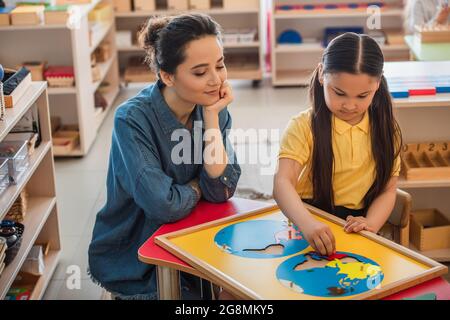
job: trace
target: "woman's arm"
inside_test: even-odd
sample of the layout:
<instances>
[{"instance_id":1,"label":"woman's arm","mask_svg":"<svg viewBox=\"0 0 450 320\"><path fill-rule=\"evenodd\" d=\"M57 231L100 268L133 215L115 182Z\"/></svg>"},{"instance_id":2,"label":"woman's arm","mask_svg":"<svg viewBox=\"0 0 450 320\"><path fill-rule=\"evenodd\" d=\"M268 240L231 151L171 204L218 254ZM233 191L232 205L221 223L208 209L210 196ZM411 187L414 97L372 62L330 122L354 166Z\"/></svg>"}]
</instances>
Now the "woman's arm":
<instances>
[{"instance_id":1,"label":"woman's arm","mask_svg":"<svg viewBox=\"0 0 450 320\"><path fill-rule=\"evenodd\" d=\"M205 125L205 138L204 163L203 169L200 175L199 184L204 198L208 201L216 203L224 202L234 195L241 172L235 153L228 141L228 133L231 128L232 120L226 108L232 101L233 97L231 87L225 82L221 90L221 98L217 103L211 106L207 106L203 108L203 117Z\"/></svg>"},{"instance_id":2,"label":"woman's arm","mask_svg":"<svg viewBox=\"0 0 450 320\"><path fill-rule=\"evenodd\" d=\"M299 177L303 169L300 163L294 160L288 159L280 159L278 170L274 178L274 197L278 205L285 215L301 230L309 244L317 251L324 255L330 255L334 254L336 250L335 239L333 234L328 226L320 222L313 217L305 207L295 188Z\"/></svg>"},{"instance_id":3,"label":"woman's arm","mask_svg":"<svg viewBox=\"0 0 450 320\"><path fill-rule=\"evenodd\" d=\"M381 229L389 218L395 205L398 177L392 177L385 189L372 203L368 210L366 218L362 217L348 217L346 226L345 227L346 232L358 232L365 230L376 233Z\"/></svg>"}]
</instances>

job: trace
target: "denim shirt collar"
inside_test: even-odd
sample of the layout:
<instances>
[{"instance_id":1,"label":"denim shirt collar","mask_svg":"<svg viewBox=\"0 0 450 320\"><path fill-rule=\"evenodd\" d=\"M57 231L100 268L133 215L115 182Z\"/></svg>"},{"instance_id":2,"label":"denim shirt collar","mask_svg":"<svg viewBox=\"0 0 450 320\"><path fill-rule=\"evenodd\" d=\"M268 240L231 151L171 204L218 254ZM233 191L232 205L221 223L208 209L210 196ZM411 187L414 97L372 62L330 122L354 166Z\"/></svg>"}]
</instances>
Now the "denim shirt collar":
<instances>
[{"instance_id":1,"label":"denim shirt collar","mask_svg":"<svg viewBox=\"0 0 450 320\"><path fill-rule=\"evenodd\" d=\"M157 117L159 118L162 129L165 134L171 134L174 130L179 129L187 129L176 117L165 100L163 95L161 91L164 85L159 79L153 87L150 95L151 101L156 111ZM200 106L196 105L193 111L193 120L195 125L195 121L202 121L202 109Z\"/></svg>"}]
</instances>

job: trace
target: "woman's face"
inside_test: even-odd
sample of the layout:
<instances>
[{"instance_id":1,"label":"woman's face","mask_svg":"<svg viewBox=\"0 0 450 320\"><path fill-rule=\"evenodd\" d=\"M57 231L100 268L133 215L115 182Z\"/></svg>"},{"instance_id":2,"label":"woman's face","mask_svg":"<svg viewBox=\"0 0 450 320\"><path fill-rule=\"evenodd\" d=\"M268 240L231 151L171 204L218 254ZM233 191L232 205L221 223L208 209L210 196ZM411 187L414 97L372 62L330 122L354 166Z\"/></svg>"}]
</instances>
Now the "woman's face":
<instances>
[{"instance_id":1,"label":"woman's face","mask_svg":"<svg viewBox=\"0 0 450 320\"><path fill-rule=\"evenodd\" d=\"M341 72L342 73L330 74L325 74L322 79L326 104L331 112L340 119L347 122L352 125L356 125L361 121L371 104L375 94L379 87L379 79L365 74L353 74Z\"/></svg>"},{"instance_id":2,"label":"woman's face","mask_svg":"<svg viewBox=\"0 0 450 320\"><path fill-rule=\"evenodd\" d=\"M200 39L192 41L188 44L185 50L186 60L177 67L175 75L172 76L173 87L176 91L178 96L185 101L193 104L197 104L207 106L214 104L220 99L219 94L219 90L223 82L227 80L227 71L224 63L223 48L216 36L207 36Z\"/></svg>"}]
</instances>

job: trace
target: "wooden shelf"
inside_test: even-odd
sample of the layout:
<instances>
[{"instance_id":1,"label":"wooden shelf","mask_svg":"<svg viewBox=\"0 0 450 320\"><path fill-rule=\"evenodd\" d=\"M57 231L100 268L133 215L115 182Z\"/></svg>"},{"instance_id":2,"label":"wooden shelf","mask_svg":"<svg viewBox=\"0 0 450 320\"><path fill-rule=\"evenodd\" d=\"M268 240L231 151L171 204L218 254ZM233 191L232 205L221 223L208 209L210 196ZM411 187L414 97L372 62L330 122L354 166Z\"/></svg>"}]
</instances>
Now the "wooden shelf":
<instances>
[{"instance_id":1,"label":"wooden shelf","mask_svg":"<svg viewBox=\"0 0 450 320\"><path fill-rule=\"evenodd\" d=\"M84 154L80 148L80 146L79 146L73 150L69 152L64 153L55 151L53 153L55 157L82 157Z\"/></svg>"},{"instance_id":2,"label":"wooden shelf","mask_svg":"<svg viewBox=\"0 0 450 320\"><path fill-rule=\"evenodd\" d=\"M429 188L445 188L450 187L450 180L431 180L415 181L411 181L407 180L403 177L400 177L398 181L398 188L403 189L408 189Z\"/></svg>"},{"instance_id":3,"label":"wooden shelf","mask_svg":"<svg viewBox=\"0 0 450 320\"><path fill-rule=\"evenodd\" d=\"M40 276L35 284L32 292L29 300L40 300L44 294L47 287L55 271L58 264L59 258L61 251L59 250L50 250L46 256L44 256L45 273L41 276Z\"/></svg>"},{"instance_id":4,"label":"wooden shelf","mask_svg":"<svg viewBox=\"0 0 450 320\"><path fill-rule=\"evenodd\" d=\"M96 50L99 45L104 39L110 30L113 25L113 21L108 21L110 22L104 23L103 22L102 26L101 30L97 32L92 35L92 43L90 47L89 46L89 50L91 54Z\"/></svg>"},{"instance_id":5,"label":"wooden shelf","mask_svg":"<svg viewBox=\"0 0 450 320\"><path fill-rule=\"evenodd\" d=\"M17 123L34 103L34 102L42 93L46 87L46 82L33 82L24 94L13 108L7 108L5 114L4 120L0 122L0 141L2 141L5 137L14 127Z\"/></svg>"},{"instance_id":6,"label":"wooden shelf","mask_svg":"<svg viewBox=\"0 0 450 320\"><path fill-rule=\"evenodd\" d=\"M95 121L97 130L98 130L111 109L114 102L118 95L120 90L119 87L115 87L115 88L106 94L104 96L107 102L107 106L104 111L100 108L96 108L101 112L97 112L95 115Z\"/></svg>"},{"instance_id":7,"label":"wooden shelf","mask_svg":"<svg viewBox=\"0 0 450 320\"><path fill-rule=\"evenodd\" d=\"M254 42L244 43L228 43L224 44L224 48L226 49L243 48L257 48L261 45L259 41L252 41ZM118 51L121 52L145 52L142 48L137 45L131 45L133 46L122 47L118 47Z\"/></svg>"},{"instance_id":8,"label":"wooden shelf","mask_svg":"<svg viewBox=\"0 0 450 320\"><path fill-rule=\"evenodd\" d=\"M26 172L24 172L16 185L10 185L3 195L0 198L0 220L2 220L12 206L15 201L34 173L38 167L40 163L45 156L50 150L51 146L51 142L47 141L43 141L30 158L29 166Z\"/></svg>"},{"instance_id":9,"label":"wooden shelf","mask_svg":"<svg viewBox=\"0 0 450 320\"><path fill-rule=\"evenodd\" d=\"M48 94L51 95L60 95L73 94L77 94L76 87L63 87L59 88L55 87L49 87L48 90Z\"/></svg>"},{"instance_id":10,"label":"wooden shelf","mask_svg":"<svg viewBox=\"0 0 450 320\"><path fill-rule=\"evenodd\" d=\"M230 68L228 70L228 77L229 79L242 80L261 80L263 76L263 73L261 69L251 69L247 70L243 69L241 70Z\"/></svg>"},{"instance_id":11,"label":"wooden shelf","mask_svg":"<svg viewBox=\"0 0 450 320\"><path fill-rule=\"evenodd\" d=\"M275 47L275 53L295 53L299 52L308 53L308 52L322 54L325 48L323 47L321 43L306 43L302 44L294 45L296 44L288 45L280 44ZM405 51L410 51L406 45L382 45L381 48L384 52Z\"/></svg>"},{"instance_id":12,"label":"wooden shelf","mask_svg":"<svg viewBox=\"0 0 450 320\"><path fill-rule=\"evenodd\" d=\"M313 70L278 70L276 74L276 80L273 80L273 85L278 86L305 86L309 85Z\"/></svg>"},{"instance_id":13,"label":"wooden shelf","mask_svg":"<svg viewBox=\"0 0 450 320\"><path fill-rule=\"evenodd\" d=\"M99 87L101 83L102 83L110 69L113 64L113 63L116 58L116 54L115 53L106 61L101 63L97 63L97 65L100 69L100 80L93 83L93 85L92 92L95 93L95 92Z\"/></svg>"},{"instance_id":14,"label":"wooden shelf","mask_svg":"<svg viewBox=\"0 0 450 320\"><path fill-rule=\"evenodd\" d=\"M328 12L320 11L316 12L312 11L307 13L291 12L284 12L286 13L276 12L274 14L274 19L295 19L300 18L311 19L324 18L322 19L337 18L365 18L369 16L369 15L365 10L361 11L341 10L329 10ZM382 17L402 17L404 13L403 9L399 8L392 8L394 9L381 10Z\"/></svg>"},{"instance_id":15,"label":"wooden shelf","mask_svg":"<svg viewBox=\"0 0 450 320\"><path fill-rule=\"evenodd\" d=\"M147 18L154 15L174 15L185 12L178 10L157 10L153 11L136 11L115 13L116 18L135 18L133 17L142 18ZM194 10L197 12L203 13L211 15L220 15L253 14L258 14L260 9L242 9L228 10L220 8L213 8L208 10Z\"/></svg>"},{"instance_id":16,"label":"wooden shelf","mask_svg":"<svg viewBox=\"0 0 450 320\"><path fill-rule=\"evenodd\" d=\"M450 94L439 94L431 96L417 96L406 98L398 99L394 99L394 107L399 109L412 108L421 108L446 107L450 107Z\"/></svg>"},{"instance_id":17,"label":"wooden shelf","mask_svg":"<svg viewBox=\"0 0 450 320\"><path fill-rule=\"evenodd\" d=\"M4 270L0 278L0 299L4 299L5 296L21 267L46 221L56 204L56 197L51 198L41 197L30 197L28 200L28 210L23 223L25 227L21 246L17 255L11 263Z\"/></svg>"}]
</instances>

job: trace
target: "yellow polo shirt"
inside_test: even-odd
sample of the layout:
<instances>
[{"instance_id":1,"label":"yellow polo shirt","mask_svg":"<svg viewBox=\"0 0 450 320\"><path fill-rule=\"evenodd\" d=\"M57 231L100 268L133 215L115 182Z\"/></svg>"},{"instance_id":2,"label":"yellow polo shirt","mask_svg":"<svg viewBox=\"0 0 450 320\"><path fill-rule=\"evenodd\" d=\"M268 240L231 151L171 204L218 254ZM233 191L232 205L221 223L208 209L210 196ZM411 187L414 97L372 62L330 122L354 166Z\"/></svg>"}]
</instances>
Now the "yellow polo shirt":
<instances>
[{"instance_id":1,"label":"yellow polo shirt","mask_svg":"<svg viewBox=\"0 0 450 320\"><path fill-rule=\"evenodd\" d=\"M364 198L374 181L376 173L375 161L372 155L369 116L367 112L361 122L354 126L332 115L332 145L334 156L333 186L335 206L342 206L352 209L362 209L364 205ZM279 159L287 158L299 162L304 168L299 178L296 189L302 199L312 199L313 195L312 181L310 175L313 140L311 126L312 109L308 109L291 119L281 141ZM393 176L399 176L400 170L400 157L398 157L394 165Z\"/></svg>"}]
</instances>

